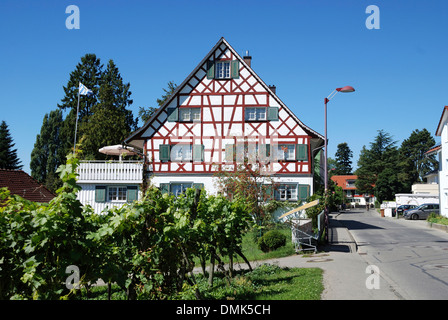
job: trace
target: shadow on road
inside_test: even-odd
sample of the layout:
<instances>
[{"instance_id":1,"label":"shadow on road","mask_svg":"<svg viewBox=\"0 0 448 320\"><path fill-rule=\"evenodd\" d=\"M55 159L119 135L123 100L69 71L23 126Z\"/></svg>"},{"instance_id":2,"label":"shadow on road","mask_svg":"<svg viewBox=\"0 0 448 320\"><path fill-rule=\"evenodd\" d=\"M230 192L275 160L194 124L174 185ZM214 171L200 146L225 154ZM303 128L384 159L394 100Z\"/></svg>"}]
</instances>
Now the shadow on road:
<instances>
[{"instance_id":1,"label":"shadow on road","mask_svg":"<svg viewBox=\"0 0 448 320\"><path fill-rule=\"evenodd\" d=\"M374 229L383 229L383 228L373 225L357 221L349 220L344 220L338 219L338 223L339 222L344 225L344 226L350 230L355 230Z\"/></svg>"},{"instance_id":2,"label":"shadow on road","mask_svg":"<svg viewBox=\"0 0 448 320\"><path fill-rule=\"evenodd\" d=\"M351 246L340 244L334 244L330 243L330 244L323 245L319 247L319 251L320 250L324 252L342 252L349 253L351 252L350 247Z\"/></svg>"}]
</instances>

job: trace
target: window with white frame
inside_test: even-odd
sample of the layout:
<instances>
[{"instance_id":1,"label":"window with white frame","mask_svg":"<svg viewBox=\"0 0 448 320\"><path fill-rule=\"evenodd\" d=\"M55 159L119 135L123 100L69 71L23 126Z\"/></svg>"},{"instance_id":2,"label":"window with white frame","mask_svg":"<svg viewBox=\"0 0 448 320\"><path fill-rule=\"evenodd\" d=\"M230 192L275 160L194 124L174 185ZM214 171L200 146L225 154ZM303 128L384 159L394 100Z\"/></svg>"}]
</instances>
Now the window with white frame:
<instances>
[{"instance_id":1,"label":"window with white frame","mask_svg":"<svg viewBox=\"0 0 448 320\"><path fill-rule=\"evenodd\" d=\"M113 202L116 201L126 201L127 199L127 187L120 186L118 187L108 187L108 199Z\"/></svg>"},{"instance_id":2,"label":"window with white frame","mask_svg":"<svg viewBox=\"0 0 448 320\"><path fill-rule=\"evenodd\" d=\"M266 112L266 107L249 107L245 109L245 120L248 121L260 121L265 120L267 119Z\"/></svg>"},{"instance_id":3,"label":"window with white frame","mask_svg":"<svg viewBox=\"0 0 448 320\"><path fill-rule=\"evenodd\" d=\"M217 79L226 79L230 78L230 61L221 61L216 63L216 71L215 69Z\"/></svg>"},{"instance_id":4,"label":"window with white frame","mask_svg":"<svg viewBox=\"0 0 448 320\"><path fill-rule=\"evenodd\" d=\"M188 161L192 160L192 145L182 144L171 145L171 161Z\"/></svg>"},{"instance_id":5,"label":"window with white frame","mask_svg":"<svg viewBox=\"0 0 448 320\"><path fill-rule=\"evenodd\" d=\"M295 145L293 144L289 144L287 145L279 145L277 146L277 150L276 159L279 160L294 160L296 159L295 152Z\"/></svg>"},{"instance_id":6,"label":"window with white frame","mask_svg":"<svg viewBox=\"0 0 448 320\"><path fill-rule=\"evenodd\" d=\"M179 117L180 121L186 121L184 122L193 121L200 121L201 119L201 113L200 108L180 108L179 111Z\"/></svg>"},{"instance_id":7,"label":"window with white frame","mask_svg":"<svg viewBox=\"0 0 448 320\"><path fill-rule=\"evenodd\" d=\"M185 192L186 190L187 189L192 187L192 183L171 183L170 186L170 191L176 196L177 196Z\"/></svg>"},{"instance_id":8,"label":"window with white frame","mask_svg":"<svg viewBox=\"0 0 448 320\"><path fill-rule=\"evenodd\" d=\"M298 199L297 195L298 195L297 185L295 184L286 184L278 186L277 191L277 196L278 200L284 201L289 200L294 200L294 201Z\"/></svg>"}]
</instances>

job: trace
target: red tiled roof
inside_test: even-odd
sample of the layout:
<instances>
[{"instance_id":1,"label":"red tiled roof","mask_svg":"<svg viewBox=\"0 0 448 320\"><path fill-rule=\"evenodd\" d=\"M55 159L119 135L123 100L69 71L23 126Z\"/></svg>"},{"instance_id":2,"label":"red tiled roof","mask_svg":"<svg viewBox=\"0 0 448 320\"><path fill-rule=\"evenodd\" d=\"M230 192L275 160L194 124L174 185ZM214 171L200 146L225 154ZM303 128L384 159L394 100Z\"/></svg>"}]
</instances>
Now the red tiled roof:
<instances>
[{"instance_id":1,"label":"red tiled roof","mask_svg":"<svg viewBox=\"0 0 448 320\"><path fill-rule=\"evenodd\" d=\"M337 176L332 176L331 179L332 180L339 186L342 187L343 190L354 190L357 188L355 187L347 187L347 180L355 180L357 179L357 175L335 175Z\"/></svg>"},{"instance_id":2,"label":"red tiled roof","mask_svg":"<svg viewBox=\"0 0 448 320\"><path fill-rule=\"evenodd\" d=\"M11 193L18 195L28 200L36 202L48 202L56 196L51 192L44 186L40 184L34 179L25 172L21 170L0 169L0 187L7 187Z\"/></svg>"},{"instance_id":3,"label":"red tiled roof","mask_svg":"<svg viewBox=\"0 0 448 320\"><path fill-rule=\"evenodd\" d=\"M433 147L426 152L425 151L425 155L429 155L434 154L441 149L441 145L437 145Z\"/></svg>"}]
</instances>

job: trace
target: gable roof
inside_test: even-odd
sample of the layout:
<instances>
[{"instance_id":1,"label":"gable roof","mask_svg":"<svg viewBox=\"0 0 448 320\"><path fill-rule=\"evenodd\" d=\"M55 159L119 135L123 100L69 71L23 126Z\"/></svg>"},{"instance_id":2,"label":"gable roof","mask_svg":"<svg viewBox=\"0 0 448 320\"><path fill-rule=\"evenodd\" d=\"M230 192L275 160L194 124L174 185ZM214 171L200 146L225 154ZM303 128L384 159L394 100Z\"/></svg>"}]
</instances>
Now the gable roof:
<instances>
[{"instance_id":1,"label":"gable roof","mask_svg":"<svg viewBox=\"0 0 448 320\"><path fill-rule=\"evenodd\" d=\"M253 70L237 52L233 48L226 40L222 37L196 67L176 89L171 96L167 99L163 105L154 112L150 119L147 120L144 125L133 133L122 142L125 144L140 148L143 148L145 138L142 136L152 121L157 118L160 114L184 88L199 70L210 58L219 47L223 44L228 48L239 61L255 78L264 88L289 114L300 126L305 132L313 138L322 140L325 138L320 134L313 130L300 121L297 117L281 100L271 89Z\"/></svg>"},{"instance_id":2,"label":"gable roof","mask_svg":"<svg viewBox=\"0 0 448 320\"><path fill-rule=\"evenodd\" d=\"M448 106L445 106L442 112L441 118L440 118L438 126L436 130L436 136L441 136L442 133L443 123L446 123L448 119L448 113L447 115L448 107Z\"/></svg>"},{"instance_id":3,"label":"gable roof","mask_svg":"<svg viewBox=\"0 0 448 320\"><path fill-rule=\"evenodd\" d=\"M16 194L23 198L34 202L38 202L42 203L50 201L56 196L51 192L44 186L38 183L35 179L30 176L25 172L21 170L4 169L0 169L0 187L7 187L12 194Z\"/></svg>"}]
</instances>

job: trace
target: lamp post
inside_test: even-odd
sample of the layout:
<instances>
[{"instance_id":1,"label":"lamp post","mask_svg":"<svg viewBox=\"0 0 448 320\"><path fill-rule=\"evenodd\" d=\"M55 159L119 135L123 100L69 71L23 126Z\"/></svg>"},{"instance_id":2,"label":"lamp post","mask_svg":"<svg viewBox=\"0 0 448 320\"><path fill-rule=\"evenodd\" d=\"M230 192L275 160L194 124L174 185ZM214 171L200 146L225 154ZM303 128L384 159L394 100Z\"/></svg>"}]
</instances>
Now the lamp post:
<instances>
[{"instance_id":1,"label":"lamp post","mask_svg":"<svg viewBox=\"0 0 448 320\"><path fill-rule=\"evenodd\" d=\"M328 188L328 181L327 152L327 103L339 92L347 93L349 92L353 92L356 90L350 86L345 86L341 88L337 88L324 100L325 108L325 137L324 148L325 152L324 163L324 183L325 189L324 193L325 205L325 242L328 243L328 228L329 224L328 217L327 196Z\"/></svg>"}]
</instances>

